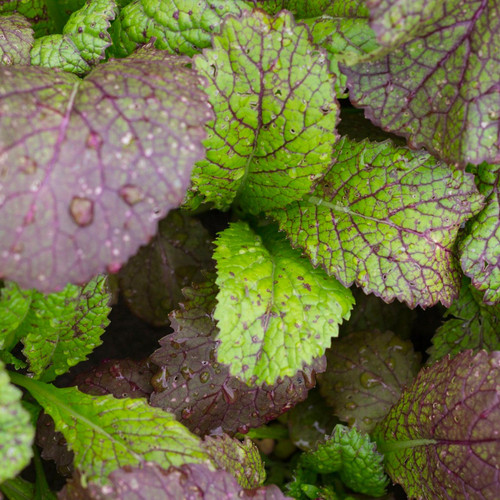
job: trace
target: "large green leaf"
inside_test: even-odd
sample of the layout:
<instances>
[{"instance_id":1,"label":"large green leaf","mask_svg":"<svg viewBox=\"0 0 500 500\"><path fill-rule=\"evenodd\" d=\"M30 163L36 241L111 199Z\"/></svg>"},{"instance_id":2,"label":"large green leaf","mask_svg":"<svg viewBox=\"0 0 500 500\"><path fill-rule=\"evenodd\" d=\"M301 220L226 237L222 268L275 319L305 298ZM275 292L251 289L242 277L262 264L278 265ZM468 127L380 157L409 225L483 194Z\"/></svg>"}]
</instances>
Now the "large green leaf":
<instances>
[{"instance_id":1,"label":"large green leaf","mask_svg":"<svg viewBox=\"0 0 500 500\"><path fill-rule=\"evenodd\" d=\"M36 36L44 35L54 31L56 28L57 22L51 15L47 6L47 0L0 0L0 14L5 13L18 13L27 18L30 22L34 30Z\"/></svg>"},{"instance_id":2,"label":"large green leaf","mask_svg":"<svg viewBox=\"0 0 500 500\"><path fill-rule=\"evenodd\" d=\"M14 382L26 388L54 420L56 429L63 434L69 446L75 453L75 468L84 474L87 480L105 484L110 472L125 465L140 465L150 460L167 469L170 465L180 466L185 463L209 463L208 455L202 448L199 439L192 434L170 414L159 409L151 407L142 399L117 399L111 396L92 396L82 393L73 387L62 389L15 374L11 376Z\"/></svg>"},{"instance_id":3,"label":"large green leaf","mask_svg":"<svg viewBox=\"0 0 500 500\"><path fill-rule=\"evenodd\" d=\"M29 64L30 58L30 51L34 41L33 30L28 20L19 14L3 15L0 14L0 65L23 64Z\"/></svg>"},{"instance_id":4,"label":"large green leaf","mask_svg":"<svg viewBox=\"0 0 500 500\"><path fill-rule=\"evenodd\" d=\"M384 453L386 470L394 482L401 484L410 498L441 499L497 499L499 490L498 475L498 458L500 454L500 441L499 430L500 416L499 407L500 351L492 353L465 351L450 360L448 356L428 368L422 370L413 384L405 390L399 401L375 431L375 438L380 452Z\"/></svg>"},{"instance_id":5,"label":"large green leaf","mask_svg":"<svg viewBox=\"0 0 500 500\"><path fill-rule=\"evenodd\" d=\"M35 432L31 422L30 414L21 406L21 399L22 393L10 383L9 376L5 370L2 362L0 360L0 459L2 466L0 469L0 484L7 479L15 477L30 461L33 454L31 446L33 442Z\"/></svg>"},{"instance_id":6,"label":"large green leaf","mask_svg":"<svg viewBox=\"0 0 500 500\"><path fill-rule=\"evenodd\" d=\"M275 210L270 214L278 221L294 245L303 248L314 264L321 266L346 286L351 286L354 282L367 293L373 293L388 302L396 298L412 307L433 305L439 301L448 306L457 295L460 284L460 274L453 252L453 245L460 225L481 209L483 197L478 193L471 175L453 170L424 152L414 153L407 149L393 146L390 142L378 143L363 142L358 144L344 137L336 146L336 160L330 171L320 182L312 195L282 211Z\"/></svg>"},{"instance_id":7,"label":"large green leaf","mask_svg":"<svg viewBox=\"0 0 500 500\"><path fill-rule=\"evenodd\" d=\"M207 91L216 116L215 121L207 122L208 138L204 143L207 149L207 158L196 164L193 174L194 191L200 193L218 208L226 209L236 200L249 212L257 213L265 209L280 208L309 192L315 180L322 176L331 158L332 144L336 139L335 127L338 117L338 105L333 93L334 77L329 73L324 51L316 49L309 41L309 32L305 26L295 24L291 15L285 11L273 19L260 10L244 14L239 18L230 17L225 20L220 35L214 36L212 48L195 57L196 70L207 79Z\"/></svg>"},{"instance_id":8,"label":"large green leaf","mask_svg":"<svg viewBox=\"0 0 500 500\"><path fill-rule=\"evenodd\" d=\"M338 335L338 324L348 318L354 301L350 292L320 269L316 269L284 240L270 225L257 234L245 223L241 222L233 224L219 235L214 256L218 270L217 284L220 289L214 316L218 323L220 345L216 354L219 361L230 365L231 373L247 383L272 383L285 376L292 376L315 358L322 356L334 336Z\"/></svg>"},{"instance_id":9,"label":"large green leaf","mask_svg":"<svg viewBox=\"0 0 500 500\"><path fill-rule=\"evenodd\" d=\"M498 96L498 85L500 70L500 19L497 0L368 0L367 4L371 9L372 26L384 48L364 62L343 69L347 76L350 96L355 104L365 108L366 116L384 129L407 137L412 147L424 146L433 153L451 163L464 166L469 162L476 164L486 161L497 163L500 159L500 100Z\"/></svg>"},{"instance_id":10,"label":"large green leaf","mask_svg":"<svg viewBox=\"0 0 500 500\"><path fill-rule=\"evenodd\" d=\"M459 250L461 257L461 264L465 274L471 278L475 287L484 292L484 300L490 304L500 302L500 165L494 165L482 164L477 168L476 183L480 192L486 199L486 204L483 210L466 225L466 236L459 242Z\"/></svg>"}]
</instances>

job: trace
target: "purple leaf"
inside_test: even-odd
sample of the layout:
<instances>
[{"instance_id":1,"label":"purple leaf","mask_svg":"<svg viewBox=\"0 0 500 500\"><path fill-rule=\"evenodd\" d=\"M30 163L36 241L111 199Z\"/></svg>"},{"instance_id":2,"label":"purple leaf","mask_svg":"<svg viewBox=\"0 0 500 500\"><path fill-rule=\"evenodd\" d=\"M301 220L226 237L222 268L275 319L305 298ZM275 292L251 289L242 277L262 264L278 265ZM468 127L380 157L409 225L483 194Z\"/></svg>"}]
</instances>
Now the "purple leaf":
<instances>
[{"instance_id":1,"label":"purple leaf","mask_svg":"<svg viewBox=\"0 0 500 500\"><path fill-rule=\"evenodd\" d=\"M252 388L229 374L229 366L216 362L216 350L219 344L215 339L218 329L213 318L217 289L213 283L205 283L191 289L185 289L186 301L180 310L172 312L171 321L174 333L160 340L161 347L152 355L151 360L162 368L151 381L155 389L150 399L150 403L175 414L180 421L195 433L202 435L218 432L247 432L250 428L259 426L275 418L306 398L308 390L315 385L315 373L325 370L324 357L316 359L313 364L291 378L287 377L271 386L265 384Z\"/></svg>"},{"instance_id":2,"label":"purple leaf","mask_svg":"<svg viewBox=\"0 0 500 500\"><path fill-rule=\"evenodd\" d=\"M0 187L0 276L17 281L24 288L36 288L44 292L57 291L68 282L81 283L105 269L113 273L155 233L158 219L181 203L188 185L192 164L203 156L204 123L211 115L204 93L198 87L199 79L188 66L188 60L146 47L125 60L114 60L99 66L83 80L72 75L38 67L0 67L0 169L2 176Z\"/></svg>"},{"instance_id":3,"label":"purple leaf","mask_svg":"<svg viewBox=\"0 0 500 500\"><path fill-rule=\"evenodd\" d=\"M398 403L394 406L375 432L378 450L385 455L385 467L394 482L401 484L410 498L427 499L452 499L491 500L499 498L500 487L498 461L500 454L500 396L499 392L500 374L500 351L489 353L482 351L476 354L471 351L465 351L451 359L447 356L430 367L422 370L412 386L404 391Z\"/></svg>"},{"instance_id":4,"label":"purple leaf","mask_svg":"<svg viewBox=\"0 0 500 500\"><path fill-rule=\"evenodd\" d=\"M25 64L30 64L30 51L34 41L33 30L28 20L19 14L14 14L3 16L0 13L0 65Z\"/></svg>"}]
</instances>

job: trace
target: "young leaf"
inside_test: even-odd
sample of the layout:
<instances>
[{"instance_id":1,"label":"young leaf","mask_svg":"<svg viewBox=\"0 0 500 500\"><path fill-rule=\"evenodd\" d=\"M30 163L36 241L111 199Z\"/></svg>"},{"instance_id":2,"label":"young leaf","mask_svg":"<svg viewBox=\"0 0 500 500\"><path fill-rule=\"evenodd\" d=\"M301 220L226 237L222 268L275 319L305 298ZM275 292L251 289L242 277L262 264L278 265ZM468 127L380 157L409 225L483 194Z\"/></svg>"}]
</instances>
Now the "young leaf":
<instances>
[{"instance_id":1,"label":"young leaf","mask_svg":"<svg viewBox=\"0 0 500 500\"><path fill-rule=\"evenodd\" d=\"M4 65L23 64L28 65L30 62L30 51L34 41L33 30L28 20L19 14L3 15L0 14L0 65Z\"/></svg>"},{"instance_id":2,"label":"young leaf","mask_svg":"<svg viewBox=\"0 0 500 500\"><path fill-rule=\"evenodd\" d=\"M24 346L23 353L28 361L30 371L34 374L34 378L48 382L67 371L71 367L86 359L93 350L102 343L101 336L109 322L107 317L111 309L109 305L110 299L105 276L98 276L83 287L68 284L62 292L47 295L34 291L32 294L30 310L15 335L22 340Z\"/></svg>"},{"instance_id":3,"label":"young leaf","mask_svg":"<svg viewBox=\"0 0 500 500\"><path fill-rule=\"evenodd\" d=\"M62 34L54 34L36 39L31 52L31 64L45 67L58 68L78 74L85 74L104 57L105 49L111 45L111 37L108 30L117 13L117 6L115 0L94 0L86 3L80 10L73 13L64 27Z\"/></svg>"},{"instance_id":4,"label":"young leaf","mask_svg":"<svg viewBox=\"0 0 500 500\"><path fill-rule=\"evenodd\" d=\"M109 473L116 469L125 465L140 465L147 461L154 461L159 465L167 468L171 465L181 465L185 463L208 463L208 456L201 446L199 439L192 434L170 414L151 407L143 399L116 399L111 396L91 396L80 392L75 388L59 388L15 374L11 378L16 383L27 389L53 419L57 430L63 434L69 446L75 453L74 466L86 476L87 480L106 485Z\"/></svg>"},{"instance_id":5,"label":"young leaf","mask_svg":"<svg viewBox=\"0 0 500 500\"><path fill-rule=\"evenodd\" d=\"M413 385L405 390L398 403L394 406L375 432L378 448L385 456L385 467L394 482L401 484L410 498L456 498L493 499L498 497L498 458L500 450L499 427L499 385L500 352L493 353L465 351L450 359L446 357L420 372Z\"/></svg>"},{"instance_id":6,"label":"young leaf","mask_svg":"<svg viewBox=\"0 0 500 500\"><path fill-rule=\"evenodd\" d=\"M2 362L0 360L0 458L2 465L0 469L0 484L4 481L14 477L23 469L27 466L31 459L33 454L31 446L34 438L34 429L31 424L30 414L21 406L21 392L10 383L9 376L6 371Z\"/></svg>"},{"instance_id":7,"label":"young leaf","mask_svg":"<svg viewBox=\"0 0 500 500\"><path fill-rule=\"evenodd\" d=\"M500 305L487 307L481 299L481 294L474 289L465 279L459 297L446 312L444 316L449 318L436 332L432 339L433 345L427 350L430 356L427 363L431 364L448 354L452 357L460 352L468 349L493 351L500 350Z\"/></svg>"},{"instance_id":8,"label":"young leaf","mask_svg":"<svg viewBox=\"0 0 500 500\"><path fill-rule=\"evenodd\" d=\"M157 235L146 247L142 247L136 255L131 258L119 272L119 284L125 300L134 314L157 326L168 325L168 315L182 299L182 288L203 279L202 270L213 266L212 257L213 248L209 234L198 220L192 218L181 211L171 211L166 218L160 221Z\"/></svg>"},{"instance_id":9,"label":"young leaf","mask_svg":"<svg viewBox=\"0 0 500 500\"><path fill-rule=\"evenodd\" d=\"M167 470L154 463L147 463L140 467L133 467L127 466L117 469L109 475L110 484L105 486L93 483L88 484L88 489L83 487L78 476L64 488L59 496L59 500L73 500L77 498L87 499L112 500L119 498L125 498L129 500L139 500L148 499L161 500L184 499L202 499L282 500L286 499L277 486L273 485L245 491L227 471L214 471L205 465L197 464L183 465L179 468L173 467Z\"/></svg>"},{"instance_id":10,"label":"young leaf","mask_svg":"<svg viewBox=\"0 0 500 500\"><path fill-rule=\"evenodd\" d=\"M348 85L351 98L356 105L364 107L366 116L384 129L407 137L412 147L424 146L431 152L448 162L464 166L469 162L476 164L486 161L493 163L500 161L500 101L497 88L500 63L498 47L500 24L496 2L492 0L482 2L451 0L432 0L416 3L412 0L368 0L368 6L372 7L372 24L379 42L386 46L379 57L375 54L367 61L343 69L348 78Z\"/></svg>"},{"instance_id":11,"label":"young leaf","mask_svg":"<svg viewBox=\"0 0 500 500\"><path fill-rule=\"evenodd\" d=\"M479 191L486 199L486 204L483 210L466 225L466 236L459 242L459 250L461 257L461 264L465 274L471 278L475 287L484 292L484 301L491 304L500 302L500 165L481 164L477 170L476 181Z\"/></svg>"},{"instance_id":12,"label":"young leaf","mask_svg":"<svg viewBox=\"0 0 500 500\"><path fill-rule=\"evenodd\" d=\"M337 138L335 129L338 118L338 104L332 92L334 78L329 74L324 51L315 49L309 40L309 32L305 26L295 24L291 15L285 11L273 19L260 10L251 13L244 12L240 18L227 17L220 34L213 37L213 49L207 49L195 58L195 67L208 81L207 89L216 117L207 124L208 138L204 143L207 149L207 158L197 163L193 173L194 191L202 194L218 208L226 210L235 199L250 213L284 206L309 192L315 180L322 176L331 158L332 144Z\"/></svg>"},{"instance_id":13,"label":"young leaf","mask_svg":"<svg viewBox=\"0 0 500 500\"><path fill-rule=\"evenodd\" d=\"M154 46L173 54L184 54L191 56L211 45L212 33L218 33L223 18L227 15L232 14L237 16L248 7L242 0L226 0L222 2L214 2L210 0L179 0L166 2L162 0L135 0L121 10L119 17L113 26L113 33L114 45L111 52L123 57L129 55L141 44L146 44L154 37Z\"/></svg>"},{"instance_id":14,"label":"young leaf","mask_svg":"<svg viewBox=\"0 0 500 500\"><path fill-rule=\"evenodd\" d=\"M240 486L246 489L256 488L262 485L266 477L265 469L258 448L250 439L246 439L242 442L238 439L229 437L226 433L220 436L205 437L203 444L217 468L230 473L237 481Z\"/></svg>"},{"instance_id":15,"label":"young leaf","mask_svg":"<svg viewBox=\"0 0 500 500\"><path fill-rule=\"evenodd\" d=\"M324 357L315 360L311 367L305 367L303 371L272 385L265 384L252 388L230 374L228 365L217 362L216 353L219 343L216 339L218 331L213 315L216 304L217 287L211 281L183 291L187 299L180 309L172 313L171 322L174 332L160 340L161 347L151 356L151 360L162 368L152 380L155 390L150 399L151 404L174 413L178 419L194 432L201 435L222 431L232 434L237 431L242 433L276 418L307 397L307 391L315 385L315 373L325 370Z\"/></svg>"},{"instance_id":16,"label":"young leaf","mask_svg":"<svg viewBox=\"0 0 500 500\"><path fill-rule=\"evenodd\" d=\"M413 153L406 148L395 147L390 142L376 143L365 142L359 143L343 138L336 147L336 158L333 167L317 186L312 196L291 205L285 210L271 213L288 235L293 244L303 249L315 265L319 264L347 287L355 283L367 293L373 293L389 303L396 298L412 307L433 305L439 301L448 306L457 295L460 284L460 275L452 250L459 226L482 207L482 197L477 191L471 175L453 170L424 152Z\"/></svg>"},{"instance_id":17,"label":"young leaf","mask_svg":"<svg viewBox=\"0 0 500 500\"><path fill-rule=\"evenodd\" d=\"M237 222L221 233L216 243L214 257L217 262L218 275L216 282L220 289L217 298L218 303L214 315L219 327L217 358L220 362L230 365L231 374L250 384L274 383L285 376L291 376L318 357L323 355L332 338L338 335L338 326L344 319L348 319L354 302L351 292L321 270L313 268L310 262L289 246L287 241L278 234L272 225L262 229L259 236L246 223Z\"/></svg>"},{"instance_id":18,"label":"young leaf","mask_svg":"<svg viewBox=\"0 0 500 500\"><path fill-rule=\"evenodd\" d=\"M114 273L143 244L147 242L156 230L157 220L182 201L188 184L192 164L203 155L201 141L205 134L203 124L211 114L204 93L197 88L200 79L187 66L188 61L146 47L124 60L116 60L97 66L83 81L68 73L57 73L47 68L14 66L0 69L0 169L3 175L0 199L0 275L18 282L21 287L50 292L62 289L68 281L82 283L107 268Z\"/></svg>"}]
</instances>

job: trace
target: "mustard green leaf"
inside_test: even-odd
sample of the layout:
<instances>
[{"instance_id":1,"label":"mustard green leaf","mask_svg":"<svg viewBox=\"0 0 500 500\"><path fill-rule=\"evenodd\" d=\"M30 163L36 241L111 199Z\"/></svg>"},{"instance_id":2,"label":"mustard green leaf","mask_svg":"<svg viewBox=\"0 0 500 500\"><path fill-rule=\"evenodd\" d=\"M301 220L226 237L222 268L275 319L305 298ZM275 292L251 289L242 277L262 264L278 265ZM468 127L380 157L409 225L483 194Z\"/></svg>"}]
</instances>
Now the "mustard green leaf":
<instances>
[{"instance_id":1,"label":"mustard green leaf","mask_svg":"<svg viewBox=\"0 0 500 500\"><path fill-rule=\"evenodd\" d=\"M230 365L231 374L250 384L266 382L270 384L285 376L292 376L315 358L323 355L332 338L338 335L338 326L344 319L348 319L354 302L351 292L321 270L313 268L310 262L290 247L287 241L271 226L264 228L257 234L245 222L234 223L218 236L214 257L217 263L218 276L216 282L220 289L217 295L217 304L214 315L219 329L217 357L219 361Z\"/></svg>"},{"instance_id":2,"label":"mustard green leaf","mask_svg":"<svg viewBox=\"0 0 500 500\"><path fill-rule=\"evenodd\" d=\"M29 20L34 31L36 37L42 36L54 32L57 28L57 22L50 13L47 4L47 0L0 0L0 14L13 13L17 13L23 16Z\"/></svg>"},{"instance_id":3,"label":"mustard green leaf","mask_svg":"<svg viewBox=\"0 0 500 500\"><path fill-rule=\"evenodd\" d=\"M368 17L369 12L364 1L360 0L248 0L249 4L263 9L267 12L273 15L277 14L280 10L287 10L293 13L296 19L309 19L325 15L337 17Z\"/></svg>"},{"instance_id":4,"label":"mustard green leaf","mask_svg":"<svg viewBox=\"0 0 500 500\"><path fill-rule=\"evenodd\" d=\"M440 302L448 306L458 294L460 283L460 273L454 256L453 247L460 225L481 209L483 198L478 192L471 175L453 169L424 152L412 152L406 148L396 147L389 142L380 143L356 142L343 138L336 146L335 162L327 175L320 181L313 194L281 211L275 210L269 214L277 220L294 245L303 249L314 265L320 265L347 287L355 283L367 293L373 293L389 303L396 298L412 307L419 305L425 307Z\"/></svg>"},{"instance_id":5,"label":"mustard green leaf","mask_svg":"<svg viewBox=\"0 0 500 500\"><path fill-rule=\"evenodd\" d=\"M240 18L230 17L226 18L219 35L214 35L212 47L194 58L196 69L207 81L207 92L215 113L215 120L207 123L208 138L203 142L207 150L206 158L196 164L192 177L194 194L199 193L218 208L225 210L235 201L254 214L266 209L280 208L309 192L315 181L323 175L331 159L332 145L337 138L335 129L338 118L338 104L334 95L334 76L329 73L325 52L310 43L308 28L295 24L290 13L284 12L273 18L259 10L252 13L244 12Z\"/></svg>"},{"instance_id":6,"label":"mustard green leaf","mask_svg":"<svg viewBox=\"0 0 500 500\"><path fill-rule=\"evenodd\" d=\"M30 51L34 41L33 30L28 20L24 17L18 14L4 15L0 14L0 65L25 64L29 64L30 60Z\"/></svg>"}]
</instances>

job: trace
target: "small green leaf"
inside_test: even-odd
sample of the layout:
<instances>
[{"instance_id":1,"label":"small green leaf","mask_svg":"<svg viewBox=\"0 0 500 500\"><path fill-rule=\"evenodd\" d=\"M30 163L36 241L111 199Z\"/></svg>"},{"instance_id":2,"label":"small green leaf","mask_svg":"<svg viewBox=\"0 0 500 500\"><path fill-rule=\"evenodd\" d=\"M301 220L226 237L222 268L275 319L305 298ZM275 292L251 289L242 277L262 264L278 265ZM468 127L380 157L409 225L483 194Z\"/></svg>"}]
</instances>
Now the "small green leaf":
<instances>
[{"instance_id":1,"label":"small green leaf","mask_svg":"<svg viewBox=\"0 0 500 500\"><path fill-rule=\"evenodd\" d=\"M252 13L244 12L240 18L228 17L224 22L221 33L213 37L213 49L208 49L194 58L196 69L208 82L206 89L216 115L215 121L207 122L208 139L203 143L207 149L207 158L196 164L192 177L194 193L199 192L218 208L226 210L235 200L251 213L257 213L263 210L282 207L308 193L317 179L322 176L331 159L332 145L337 137L335 129L338 118L338 103L333 93L334 79L328 70L325 53L311 45L309 31L304 25L295 25L291 13L283 12L273 19L260 10Z\"/></svg>"},{"instance_id":2,"label":"small green leaf","mask_svg":"<svg viewBox=\"0 0 500 500\"><path fill-rule=\"evenodd\" d=\"M55 34L36 39L31 52L31 64L45 67L60 68L66 71L81 74L87 72L104 57L105 49L111 45L111 37L107 30L116 16L117 8L115 0L94 0L85 4L82 8L71 15L63 30L63 34Z\"/></svg>"},{"instance_id":3,"label":"small green leaf","mask_svg":"<svg viewBox=\"0 0 500 500\"><path fill-rule=\"evenodd\" d=\"M314 265L320 265L347 287L355 283L367 293L373 293L389 303L396 298L412 307L433 305L439 301L448 306L458 294L461 276L452 250L460 225L482 208L482 197L477 191L471 175L454 170L424 152L412 152L406 148L396 147L389 142L373 143L366 141L358 143L344 137L336 146L335 162L328 174L322 179L311 196L280 211L273 211L270 215L278 221L294 245L304 249Z\"/></svg>"},{"instance_id":4,"label":"small green leaf","mask_svg":"<svg viewBox=\"0 0 500 500\"><path fill-rule=\"evenodd\" d=\"M92 396L82 393L73 387L61 389L14 373L11 380L26 388L54 420L57 430L63 434L69 446L75 453L74 467L82 472L88 481L105 484L110 472L125 465L138 465L150 460L167 469L171 465L179 466L186 463L209 463L209 457L202 447L199 439L192 434L170 414L159 409L151 407L142 399L116 399L111 396Z\"/></svg>"},{"instance_id":5,"label":"small green leaf","mask_svg":"<svg viewBox=\"0 0 500 500\"><path fill-rule=\"evenodd\" d=\"M34 41L33 30L28 20L19 14L3 15L0 14L0 65L25 64L29 64L30 60L30 51Z\"/></svg>"},{"instance_id":6,"label":"small green leaf","mask_svg":"<svg viewBox=\"0 0 500 500\"><path fill-rule=\"evenodd\" d=\"M21 478L20 475L16 477L5 481L0 484L0 491L5 495L7 499L12 500L34 500L34 484Z\"/></svg>"},{"instance_id":7,"label":"small green leaf","mask_svg":"<svg viewBox=\"0 0 500 500\"><path fill-rule=\"evenodd\" d=\"M17 474L27 466L33 455L31 446L33 442L35 432L31 422L30 415L22 406L21 401L22 393L10 383L9 376L2 363L0 361L0 461L2 465L0 469L0 483L8 479L14 478Z\"/></svg>"},{"instance_id":8,"label":"small green leaf","mask_svg":"<svg viewBox=\"0 0 500 500\"><path fill-rule=\"evenodd\" d=\"M500 165L481 164L477 169L476 183L480 193L486 198L486 204L483 210L466 225L466 236L460 241L459 246L462 268L465 274L471 278L475 287L484 292L484 301L490 304L500 303Z\"/></svg>"},{"instance_id":9,"label":"small green leaf","mask_svg":"<svg viewBox=\"0 0 500 500\"><path fill-rule=\"evenodd\" d=\"M220 290L217 296L218 303L214 315L220 330L218 339L221 343L216 354L219 361L230 365L231 373L249 384L266 382L270 384L285 376L292 376L315 358L322 356L332 337L337 336L339 323L348 318L354 301L350 292L320 269L316 269L296 251L271 227L263 228L258 236L246 223L241 222L233 224L220 234L214 256L218 270L217 284Z\"/></svg>"},{"instance_id":10,"label":"small green leaf","mask_svg":"<svg viewBox=\"0 0 500 500\"><path fill-rule=\"evenodd\" d=\"M500 350L500 305L488 306L481 300L481 294L470 284L468 280L464 280L459 297L446 312L445 315L448 319L436 332L432 339L433 344L428 351L430 356L427 363L431 364L448 354L452 357L460 352L468 349L493 351Z\"/></svg>"},{"instance_id":11,"label":"small green leaf","mask_svg":"<svg viewBox=\"0 0 500 500\"><path fill-rule=\"evenodd\" d=\"M20 337L17 332L20 326L24 321L30 310L33 294L33 290L22 290L13 282L6 282L4 287L0 289L0 350L10 351L17 343Z\"/></svg>"}]
</instances>

